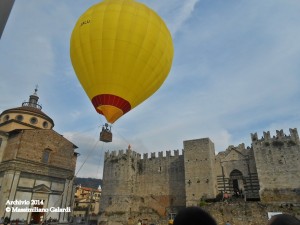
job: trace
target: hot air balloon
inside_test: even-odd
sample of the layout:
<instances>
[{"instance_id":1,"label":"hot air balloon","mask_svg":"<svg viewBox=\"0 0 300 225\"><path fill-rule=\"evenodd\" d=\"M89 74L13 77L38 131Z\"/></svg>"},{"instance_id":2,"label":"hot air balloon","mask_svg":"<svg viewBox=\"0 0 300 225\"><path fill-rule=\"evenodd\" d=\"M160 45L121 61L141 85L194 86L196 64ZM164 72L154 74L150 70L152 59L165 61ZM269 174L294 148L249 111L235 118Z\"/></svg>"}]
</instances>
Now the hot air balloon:
<instances>
[{"instance_id":1,"label":"hot air balloon","mask_svg":"<svg viewBox=\"0 0 300 225\"><path fill-rule=\"evenodd\" d=\"M152 10L143 4L133 0L103 0L103 1L90 7L78 20L72 32L70 44L70 53L72 64L78 79L92 103L98 113L104 115L108 123L113 123L118 119L148 98L159 89L165 80L171 68L174 51L171 34L162 19Z\"/></svg>"}]
</instances>

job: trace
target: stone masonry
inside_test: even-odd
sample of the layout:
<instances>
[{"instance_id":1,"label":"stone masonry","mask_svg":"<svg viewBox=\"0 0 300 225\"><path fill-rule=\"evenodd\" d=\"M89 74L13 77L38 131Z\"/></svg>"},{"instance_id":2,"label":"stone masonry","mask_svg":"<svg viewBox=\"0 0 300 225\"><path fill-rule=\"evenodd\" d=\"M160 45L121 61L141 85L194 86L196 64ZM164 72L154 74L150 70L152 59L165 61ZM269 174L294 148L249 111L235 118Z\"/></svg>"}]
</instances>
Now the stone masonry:
<instances>
[{"instance_id":1,"label":"stone masonry","mask_svg":"<svg viewBox=\"0 0 300 225\"><path fill-rule=\"evenodd\" d=\"M172 155L170 150L164 156L163 152L156 153L151 153L150 158L147 153L142 156L129 148L125 151L114 151L105 153L102 194L100 205L100 224L135 224L139 218L152 223L167 223L168 213L177 212L183 207L200 205L204 202L215 201L226 193L230 196L238 192L242 197L242 202L257 201L263 204L276 206L289 205L299 207L300 199L300 166L299 162L300 152L300 143L297 129L290 129L290 135L285 135L282 130L277 132L271 139L270 132L264 132L263 138L257 139L257 133L251 134L252 142L251 147L247 147L243 144L236 146L230 146L224 151L216 155L213 142L208 138L183 141L184 148L181 155L177 149ZM255 206L245 205L256 211Z\"/></svg>"},{"instance_id":2,"label":"stone masonry","mask_svg":"<svg viewBox=\"0 0 300 225\"><path fill-rule=\"evenodd\" d=\"M5 212L5 207L10 206L6 204L7 200L26 200L29 202L34 199L43 200L43 208L58 207L66 208L71 205L73 197L73 180L76 163L77 154L74 150L76 146L56 132L52 130L32 129L30 130L18 130L10 132L8 138L2 135L2 139L7 138L5 148L1 150L2 159L0 163L0 215L9 217L13 220L18 219L29 222L31 217L30 213L22 212L23 213ZM42 216L49 218L50 217L62 221L68 221L69 217L68 213L60 213L52 212ZM49 151L50 155L47 163L43 161L43 155L45 151ZM30 205L23 205L20 207L34 207Z\"/></svg>"},{"instance_id":3,"label":"stone masonry","mask_svg":"<svg viewBox=\"0 0 300 225\"><path fill-rule=\"evenodd\" d=\"M38 103L37 86L35 92L29 96L29 102L22 102L22 106L5 110L0 113L0 217L9 217L12 224L18 221L34 224L40 224L49 219L61 222L66 222L70 220L71 216L71 210L74 198L73 179L75 174L76 162L78 154L75 150L77 146L52 129L54 126L54 121L42 111L42 106Z\"/></svg>"}]
</instances>

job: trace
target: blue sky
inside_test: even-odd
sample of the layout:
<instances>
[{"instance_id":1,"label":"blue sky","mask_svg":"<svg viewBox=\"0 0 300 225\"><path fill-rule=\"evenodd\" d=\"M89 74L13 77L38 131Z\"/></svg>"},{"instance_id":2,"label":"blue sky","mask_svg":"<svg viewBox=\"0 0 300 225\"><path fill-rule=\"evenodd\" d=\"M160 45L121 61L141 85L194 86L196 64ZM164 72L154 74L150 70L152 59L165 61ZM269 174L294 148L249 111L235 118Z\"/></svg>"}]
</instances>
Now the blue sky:
<instances>
[{"instance_id":1,"label":"blue sky","mask_svg":"<svg viewBox=\"0 0 300 225\"><path fill-rule=\"evenodd\" d=\"M171 72L162 87L150 98L117 121L113 126L114 139L112 143L108 144L97 141L101 126L105 121L95 110L77 80L70 61L69 52L69 41L72 30L79 16L92 5L98 2L94 0L66 0L62 1L44 0L15 1L15 3L0 41L0 88L1 92L0 111L19 106L33 93L36 84L40 85L38 93L43 109L55 122L54 130L63 135L77 145L80 156L77 163L77 176L101 178L104 152L110 150L126 149L129 143L134 151L142 153L182 149L184 140L208 137L215 143L216 153L225 150L228 146L243 143L247 146L251 146L250 133L258 132L259 137L265 130L275 134L275 129L282 129L288 134L288 128L300 128L300 40L300 1L296 0L225 0L165 0L155 1L145 0L141 1L157 12L164 20L172 33L175 51Z\"/></svg>"}]
</instances>

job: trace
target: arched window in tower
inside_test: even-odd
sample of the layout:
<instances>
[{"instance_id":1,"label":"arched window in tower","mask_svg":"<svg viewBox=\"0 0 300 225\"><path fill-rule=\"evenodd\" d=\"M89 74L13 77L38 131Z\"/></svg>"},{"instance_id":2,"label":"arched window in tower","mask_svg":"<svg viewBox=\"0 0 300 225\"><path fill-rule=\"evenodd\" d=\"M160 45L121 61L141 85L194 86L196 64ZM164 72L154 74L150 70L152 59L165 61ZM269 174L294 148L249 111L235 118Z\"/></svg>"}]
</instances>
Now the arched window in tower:
<instances>
[{"instance_id":1,"label":"arched window in tower","mask_svg":"<svg viewBox=\"0 0 300 225\"><path fill-rule=\"evenodd\" d=\"M47 149L49 148L45 149L44 149L42 157L42 162L44 163L48 163L49 161L51 150L52 149Z\"/></svg>"},{"instance_id":2,"label":"arched window in tower","mask_svg":"<svg viewBox=\"0 0 300 225\"><path fill-rule=\"evenodd\" d=\"M2 138L0 138L0 148L2 144Z\"/></svg>"}]
</instances>

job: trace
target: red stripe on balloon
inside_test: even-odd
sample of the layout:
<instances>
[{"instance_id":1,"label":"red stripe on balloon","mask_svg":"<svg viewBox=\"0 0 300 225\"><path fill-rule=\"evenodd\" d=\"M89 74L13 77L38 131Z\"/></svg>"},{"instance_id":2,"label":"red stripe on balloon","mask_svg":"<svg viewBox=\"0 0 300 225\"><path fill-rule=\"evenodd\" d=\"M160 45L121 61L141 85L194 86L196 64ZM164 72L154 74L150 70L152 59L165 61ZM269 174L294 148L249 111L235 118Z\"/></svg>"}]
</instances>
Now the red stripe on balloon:
<instances>
[{"instance_id":1,"label":"red stripe on balloon","mask_svg":"<svg viewBox=\"0 0 300 225\"><path fill-rule=\"evenodd\" d=\"M131 110L131 106L129 102L122 98L115 95L107 94L100 94L102 95L98 95L92 98L92 103L98 113L103 114L101 110L97 109L100 106L105 105L109 105L114 106L122 110L124 114Z\"/></svg>"}]
</instances>

